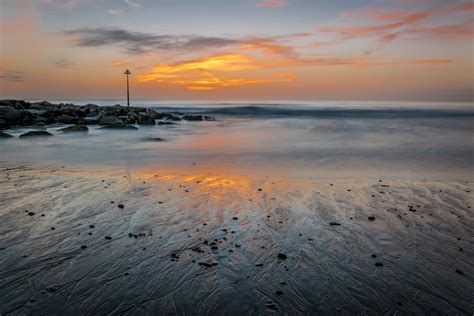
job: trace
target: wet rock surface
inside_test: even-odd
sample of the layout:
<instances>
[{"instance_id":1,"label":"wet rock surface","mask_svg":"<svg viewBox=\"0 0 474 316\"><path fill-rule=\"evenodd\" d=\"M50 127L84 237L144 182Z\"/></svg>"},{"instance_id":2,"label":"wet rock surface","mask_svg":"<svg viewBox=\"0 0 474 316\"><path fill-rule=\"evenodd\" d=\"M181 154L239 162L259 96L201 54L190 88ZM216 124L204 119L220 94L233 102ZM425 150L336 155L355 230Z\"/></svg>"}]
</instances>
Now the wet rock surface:
<instances>
[{"instance_id":1,"label":"wet rock surface","mask_svg":"<svg viewBox=\"0 0 474 316\"><path fill-rule=\"evenodd\" d=\"M470 314L474 307L472 302L474 221L472 214L472 184L467 181L384 181L391 189L382 195L377 180L347 182L311 180L291 180L200 175L182 175L153 170L146 172L110 171L0 165L0 314L125 314L169 314L238 315L275 313L288 315L307 314ZM328 223L340 223L339 227L331 227ZM407 211L411 204L416 212Z\"/></svg>"},{"instance_id":2,"label":"wet rock surface","mask_svg":"<svg viewBox=\"0 0 474 316\"><path fill-rule=\"evenodd\" d=\"M140 107L128 107L119 105L109 106L100 106L92 104L82 105L76 105L69 103L54 104L47 101L37 102L30 102L19 100L0 100L0 130L15 127L39 125L39 124L48 125L56 123L81 125L96 124L109 128L133 129L130 124L153 125L173 125L182 120L193 121L216 121L213 117L198 115L185 115L182 113L159 113L151 109ZM76 128L71 127L68 131L80 131Z\"/></svg>"}]
</instances>

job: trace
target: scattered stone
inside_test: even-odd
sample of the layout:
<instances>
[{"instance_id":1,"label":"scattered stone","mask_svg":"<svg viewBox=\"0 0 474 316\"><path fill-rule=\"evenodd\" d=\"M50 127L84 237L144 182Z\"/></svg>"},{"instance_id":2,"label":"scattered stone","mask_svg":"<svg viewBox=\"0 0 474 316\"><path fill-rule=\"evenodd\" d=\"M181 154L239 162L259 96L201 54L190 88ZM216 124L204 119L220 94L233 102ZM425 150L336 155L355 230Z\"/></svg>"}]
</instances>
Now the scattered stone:
<instances>
[{"instance_id":1,"label":"scattered stone","mask_svg":"<svg viewBox=\"0 0 474 316\"><path fill-rule=\"evenodd\" d=\"M330 226L340 226L341 224L337 222L330 222Z\"/></svg>"},{"instance_id":2,"label":"scattered stone","mask_svg":"<svg viewBox=\"0 0 474 316\"><path fill-rule=\"evenodd\" d=\"M88 247L86 245L82 245L81 248L82 249L86 249Z\"/></svg>"},{"instance_id":3,"label":"scattered stone","mask_svg":"<svg viewBox=\"0 0 474 316\"><path fill-rule=\"evenodd\" d=\"M383 263L379 262L377 262L376 261L375 266L380 267L384 266Z\"/></svg>"},{"instance_id":4,"label":"scattered stone","mask_svg":"<svg viewBox=\"0 0 474 316\"><path fill-rule=\"evenodd\" d=\"M275 292L275 294L280 296L284 294L282 291L278 290Z\"/></svg>"},{"instance_id":5,"label":"scattered stone","mask_svg":"<svg viewBox=\"0 0 474 316\"><path fill-rule=\"evenodd\" d=\"M463 275L464 273L462 270L458 269L457 269L454 271L458 274Z\"/></svg>"},{"instance_id":6,"label":"scattered stone","mask_svg":"<svg viewBox=\"0 0 474 316\"><path fill-rule=\"evenodd\" d=\"M368 219L370 221L375 221L375 217L373 216L369 216Z\"/></svg>"},{"instance_id":7,"label":"scattered stone","mask_svg":"<svg viewBox=\"0 0 474 316\"><path fill-rule=\"evenodd\" d=\"M278 253L278 259L285 260L287 259L287 255L286 255L282 253Z\"/></svg>"},{"instance_id":8,"label":"scattered stone","mask_svg":"<svg viewBox=\"0 0 474 316\"><path fill-rule=\"evenodd\" d=\"M256 267L263 267L263 264L259 263L261 264L256 264Z\"/></svg>"},{"instance_id":9,"label":"scattered stone","mask_svg":"<svg viewBox=\"0 0 474 316\"><path fill-rule=\"evenodd\" d=\"M29 217L30 216L34 216L36 214L33 212L28 212Z\"/></svg>"},{"instance_id":10,"label":"scattered stone","mask_svg":"<svg viewBox=\"0 0 474 316\"><path fill-rule=\"evenodd\" d=\"M117 207L121 209L124 209L124 205L122 204L118 204Z\"/></svg>"},{"instance_id":11,"label":"scattered stone","mask_svg":"<svg viewBox=\"0 0 474 316\"><path fill-rule=\"evenodd\" d=\"M107 240L111 240L113 238L110 236L105 236L106 241Z\"/></svg>"},{"instance_id":12,"label":"scattered stone","mask_svg":"<svg viewBox=\"0 0 474 316\"><path fill-rule=\"evenodd\" d=\"M200 264L198 265L208 268L215 266L219 265L218 264L217 262L211 261L203 261L198 263Z\"/></svg>"},{"instance_id":13,"label":"scattered stone","mask_svg":"<svg viewBox=\"0 0 474 316\"><path fill-rule=\"evenodd\" d=\"M90 225L89 228L95 228L95 226L94 225Z\"/></svg>"},{"instance_id":14,"label":"scattered stone","mask_svg":"<svg viewBox=\"0 0 474 316\"><path fill-rule=\"evenodd\" d=\"M234 217L231 219L235 220L238 220L238 217Z\"/></svg>"}]
</instances>

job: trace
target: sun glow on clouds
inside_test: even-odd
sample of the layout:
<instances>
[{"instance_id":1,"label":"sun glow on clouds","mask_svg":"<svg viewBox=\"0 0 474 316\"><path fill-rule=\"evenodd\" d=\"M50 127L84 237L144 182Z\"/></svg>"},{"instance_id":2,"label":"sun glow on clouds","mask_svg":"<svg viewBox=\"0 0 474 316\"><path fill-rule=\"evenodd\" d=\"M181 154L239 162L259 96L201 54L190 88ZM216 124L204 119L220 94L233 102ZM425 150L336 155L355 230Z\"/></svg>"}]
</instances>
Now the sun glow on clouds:
<instances>
[{"instance_id":1,"label":"sun glow on clouds","mask_svg":"<svg viewBox=\"0 0 474 316\"><path fill-rule=\"evenodd\" d=\"M185 85L188 90L201 91L215 90L218 87L226 87L253 84L257 84L273 82L290 81L293 79L287 76L283 78L269 79L231 78L225 78L222 73L261 69L265 67L249 56L240 54L224 54L203 58L196 60L179 63L173 65L163 64L154 66L145 74L138 75L137 81L143 83L149 82L168 83Z\"/></svg>"}]
</instances>

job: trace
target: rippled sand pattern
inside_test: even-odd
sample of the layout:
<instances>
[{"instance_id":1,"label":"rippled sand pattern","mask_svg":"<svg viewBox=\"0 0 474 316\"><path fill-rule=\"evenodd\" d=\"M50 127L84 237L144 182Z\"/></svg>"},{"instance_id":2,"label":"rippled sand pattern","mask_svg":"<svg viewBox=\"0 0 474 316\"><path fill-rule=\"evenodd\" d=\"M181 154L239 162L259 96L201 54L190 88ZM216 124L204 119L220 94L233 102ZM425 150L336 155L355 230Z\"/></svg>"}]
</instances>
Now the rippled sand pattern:
<instances>
[{"instance_id":1,"label":"rippled sand pattern","mask_svg":"<svg viewBox=\"0 0 474 316\"><path fill-rule=\"evenodd\" d=\"M35 168L3 165L0 172L0 314L178 314L185 315L313 314L443 313L472 314L474 297L472 183L467 181L449 182L412 181L383 179L334 181L215 176L205 174L181 175L158 170L145 172L71 170L67 168Z\"/></svg>"}]
</instances>

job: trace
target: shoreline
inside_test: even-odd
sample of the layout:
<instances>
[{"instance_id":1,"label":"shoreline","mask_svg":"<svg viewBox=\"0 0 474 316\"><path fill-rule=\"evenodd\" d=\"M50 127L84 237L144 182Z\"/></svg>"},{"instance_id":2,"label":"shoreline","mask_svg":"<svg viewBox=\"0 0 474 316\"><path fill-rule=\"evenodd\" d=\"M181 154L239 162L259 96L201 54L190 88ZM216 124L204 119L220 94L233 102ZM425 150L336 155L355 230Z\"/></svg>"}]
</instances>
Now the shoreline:
<instances>
[{"instance_id":1,"label":"shoreline","mask_svg":"<svg viewBox=\"0 0 474 316\"><path fill-rule=\"evenodd\" d=\"M201 314L212 314L218 311L230 314L279 312L292 314L308 309L322 313L349 312L353 313L412 312L467 313L474 308L469 290L474 272L469 262L473 254L472 182L449 181L353 180L342 181L302 180L268 177L218 176L175 174L151 169L146 172L136 172L119 169L102 171L83 169L30 167L20 168L9 165L15 169L0 169L0 188L3 193L0 203L1 236L0 283L4 292L1 312L35 313L46 309L53 313L97 312L110 313L177 312L172 306L181 306L186 310L199 310Z\"/></svg>"}]
</instances>

